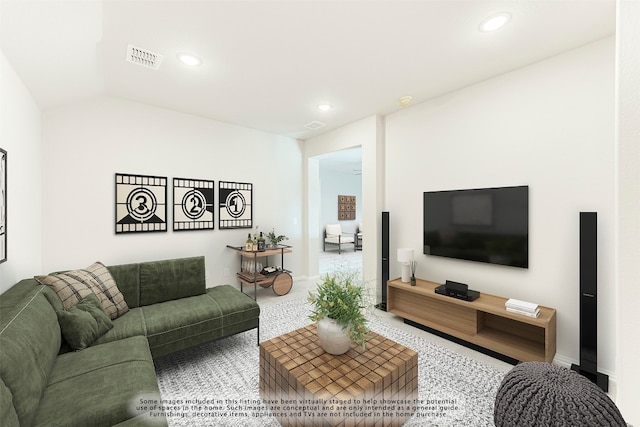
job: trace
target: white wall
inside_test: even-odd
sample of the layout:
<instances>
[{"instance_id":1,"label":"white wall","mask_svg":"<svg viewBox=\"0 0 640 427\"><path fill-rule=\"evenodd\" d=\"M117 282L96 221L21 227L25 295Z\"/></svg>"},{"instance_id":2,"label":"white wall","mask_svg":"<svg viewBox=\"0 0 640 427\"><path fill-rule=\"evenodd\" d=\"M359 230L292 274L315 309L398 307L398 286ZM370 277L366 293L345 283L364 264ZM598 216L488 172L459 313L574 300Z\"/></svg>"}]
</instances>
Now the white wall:
<instances>
[{"instance_id":1,"label":"white wall","mask_svg":"<svg viewBox=\"0 0 640 427\"><path fill-rule=\"evenodd\" d=\"M41 205L41 114L31 95L15 72L12 66L2 53L0 65L0 147L8 152L7 203L8 256L6 262L0 264L0 294L21 279L33 276L34 272L41 270L41 238L42 234L41 223L42 212Z\"/></svg>"},{"instance_id":2,"label":"white wall","mask_svg":"<svg viewBox=\"0 0 640 427\"><path fill-rule=\"evenodd\" d=\"M341 173L334 170L323 168L321 161L320 172L321 194L321 211L320 216L321 220L320 225L323 229L325 224L332 223L340 223L342 227L343 232L351 233L355 233L356 228L361 221L362 213L362 182L361 175L357 175L346 173ZM353 220L338 220L338 195L348 195L356 197L356 218Z\"/></svg>"},{"instance_id":3,"label":"white wall","mask_svg":"<svg viewBox=\"0 0 640 427\"><path fill-rule=\"evenodd\" d=\"M622 0L618 2L617 31L617 172L618 176L617 203L618 214L617 263L618 300L616 313L618 317L618 346L617 353L619 360L617 402L627 422L634 425L640 425L640 407L637 402L640 391L640 369L638 369L638 355L640 351L640 311L637 306L640 299L640 268L638 264L640 256L640 29L637 24L640 20L640 2Z\"/></svg>"},{"instance_id":4,"label":"white wall","mask_svg":"<svg viewBox=\"0 0 640 427\"><path fill-rule=\"evenodd\" d=\"M294 247L294 253L285 257L285 266L293 271L294 277L301 275L302 250L301 245L302 155L298 141L249 129L119 99L102 97L44 113L43 129L43 271L82 267L98 260L108 265L179 257L205 255L208 287L223 283L236 283L234 272L240 264L239 258L225 245L243 245L249 229L219 230L217 209L215 213L215 230L173 232L170 222L168 232L114 234L115 172L169 177L168 202L173 201L171 181L173 177L215 180L216 190L220 180L253 183L253 221L260 231L269 232L272 227L291 238L287 243ZM171 222L172 214L170 208L168 218Z\"/></svg>"},{"instance_id":5,"label":"white wall","mask_svg":"<svg viewBox=\"0 0 640 427\"><path fill-rule=\"evenodd\" d=\"M417 276L438 282L448 279L468 283L473 290L531 301L557 309L557 359L567 363L579 359L579 211L598 211L599 364L603 372L615 373L615 321L614 250L615 220L614 197L614 39L609 38L458 91L386 117L386 205L391 214L391 254L398 246L415 248L418 263ZM507 186L528 184L530 197L529 270L422 255L422 195L423 191ZM391 256L391 277L400 275L400 267Z\"/></svg>"}]
</instances>

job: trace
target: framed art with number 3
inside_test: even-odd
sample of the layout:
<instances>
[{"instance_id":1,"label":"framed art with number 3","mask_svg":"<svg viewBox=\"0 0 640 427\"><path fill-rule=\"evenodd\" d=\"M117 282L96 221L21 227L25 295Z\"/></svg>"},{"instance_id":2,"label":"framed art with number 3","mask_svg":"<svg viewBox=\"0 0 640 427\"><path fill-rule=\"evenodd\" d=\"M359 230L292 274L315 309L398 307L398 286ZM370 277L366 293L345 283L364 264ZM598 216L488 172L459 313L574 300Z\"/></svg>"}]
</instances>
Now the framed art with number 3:
<instances>
[{"instance_id":1,"label":"framed art with number 3","mask_svg":"<svg viewBox=\"0 0 640 427\"><path fill-rule=\"evenodd\" d=\"M253 185L250 183L246 183L219 181L219 229L252 228L252 195Z\"/></svg>"},{"instance_id":2,"label":"framed art with number 3","mask_svg":"<svg viewBox=\"0 0 640 427\"><path fill-rule=\"evenodd\" d=\"M7 151L0 148L0 263L1 263L7 260Z\"/></svg>"},{"instance_id":3,"label":"framed art with number 3","mask_svg":"<svg viewBox=\"0 0 640 427\"><path fill-rule=\"evenodd\" d=\"M167 177L125 174L116 173L115 178L116 189L115 224L115 234L137 232L167 232Z\"/></svg>"},{"instance_id":4,"label":"framed art with number 3","mask_svg":"<svg viewBox=\"0 0 640 427\"><path fill-rule=\"evenodd\" d=\"M173 231L204 230L209 230L214 229L214 198L215 192L214 181L179 178L173 178Z\"/></svg>"}]
</instances>

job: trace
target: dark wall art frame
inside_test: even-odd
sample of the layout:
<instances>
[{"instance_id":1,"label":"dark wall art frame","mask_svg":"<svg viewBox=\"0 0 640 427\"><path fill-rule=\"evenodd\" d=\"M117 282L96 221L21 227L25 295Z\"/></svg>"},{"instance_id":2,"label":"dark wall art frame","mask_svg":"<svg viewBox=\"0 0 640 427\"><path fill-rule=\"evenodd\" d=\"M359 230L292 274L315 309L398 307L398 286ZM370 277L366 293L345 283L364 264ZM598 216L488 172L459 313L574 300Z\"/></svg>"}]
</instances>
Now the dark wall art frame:
<instances>
[{"instance_id":1,"label":"dark wall art frame","mask_svg":"<svg viewBox=\"0 0 640 427\"><path fill-rule=\"evenodd\" d=\"M214 229L214 207L215 185L215 181L181 178L173 178L173 231L208 230Z\"/></svg>"},{"instance_id":2,"label":"dark wall art frame","mask_svg":"<svg viewBox=\"0 0 640 427\"><path fill-rule=\"evenodd\" d=\"M219 229L253 228L252 219L253 207L252 202L253 188L253 184L236 182L219 181L219 196L218 200L219 206Z\"/></svg>"},{"instance_id":3,"label":"dark wall art frame","mask_svg":"<svg viewBox=\"0 0 640 427\"><path fill-rule=\"evenodd\" d=\"M7 151L0 148L0 263L7 261L7 252L8 248L7 243L7 187L8 189L7 180Z\"/></svg>"},{"instance_id":4,"label":"dark wall art frame","mask_svg":"<svg viewBox=\"0 0 640 427\"><path fill-rule=\"evenodd\" d=\"M167 232L167 177L116 173L115 178L115 234L141 232Z\"/></svg>"}]
</instances>

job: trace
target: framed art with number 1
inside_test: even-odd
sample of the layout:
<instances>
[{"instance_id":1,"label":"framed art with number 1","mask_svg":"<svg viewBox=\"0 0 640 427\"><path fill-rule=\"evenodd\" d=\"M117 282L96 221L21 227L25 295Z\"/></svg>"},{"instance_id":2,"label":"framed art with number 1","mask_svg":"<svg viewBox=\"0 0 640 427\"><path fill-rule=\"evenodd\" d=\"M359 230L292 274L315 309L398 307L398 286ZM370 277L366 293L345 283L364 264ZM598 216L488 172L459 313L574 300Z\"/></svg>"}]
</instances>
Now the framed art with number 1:
<instances>
[{"instance_id":1,"label":"framed art with number 1","mask_svg":"<svg viewBox=\"0 0 640 427\"><path fill-rule=\"evenodd\" d=\"M7 151L0 148L0 263L1 263L7 260L7 187Z\"/></svg>"},{"instance_id":2,"label":"framed art with number 1","mask_svg":"<svg viewBox=\"0 0 640 427\"><path fill-rule=\"evenodd\" d=\"M209 230L214 229L214 198L215 192L214 181L179 178L173 178L173 231L204 230Z\"/></svg>"},{"instance_id":3,"label":"framed art with number 1","mask_svg":"<svg viewBox=\"0 0 640 427\"><path fill-rule=\"evenodd\" d=\"M253 185L250 183L219 181L219 196L218 200L219 206L219 229L226 229L252 228L252 212L253 206L252 201Z\"/></svg>"},{"instance_id":4,"label":"framed art with number 1","mask_svg":"<svg viewBox=\"0 0 640 427\"><path fill-rule=\"evenodd\" d=\"M116 189L115 224L115 234L138 232L167 232L167 178L155 176L126 174L116 173L115 178Z\"/></svg>"}]
</instances>

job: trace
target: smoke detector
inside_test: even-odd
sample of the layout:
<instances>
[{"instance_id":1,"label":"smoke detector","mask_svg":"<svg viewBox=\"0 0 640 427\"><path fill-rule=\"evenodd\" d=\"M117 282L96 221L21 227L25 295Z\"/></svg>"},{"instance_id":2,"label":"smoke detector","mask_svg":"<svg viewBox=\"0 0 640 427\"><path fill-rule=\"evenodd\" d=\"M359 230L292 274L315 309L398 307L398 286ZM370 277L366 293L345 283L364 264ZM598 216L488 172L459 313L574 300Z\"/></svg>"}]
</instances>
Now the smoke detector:
<instances>
[{"instance_id":1,"label":"smoke detector","mask_svg":"<svg viewBox=\"0 0 640 427\"><path fill-rule=\"evenodd\" d=\"M312 130L318 129L325 126L327 124L317 121L313 121L303 126L305 127Z\"/></svg>"},{"instance_id":2,"label":"smoke detector","mask_svg":"<svg viewBox=\"0 0 640 427\"><path fill-rule=\"evenodd\" d=\"M403 96L399 98L398 103L399 107L404 108L404 107L408 107L413 101L413 97L411 96Z\"/></svg>"},{"instance_id":3,"label":"smoke detector","mask_svg":"<svg viewBox=\"0 0 640 427\"><path fill-rule=\"evenodd\" d=\"M158 70L161 63L163 59L162 55L132 45L128 45L126 58L127 62L129 62L148 68L155 70Z\"/></svg>"}]
</instances>

